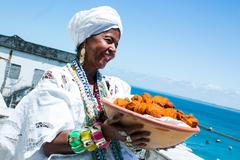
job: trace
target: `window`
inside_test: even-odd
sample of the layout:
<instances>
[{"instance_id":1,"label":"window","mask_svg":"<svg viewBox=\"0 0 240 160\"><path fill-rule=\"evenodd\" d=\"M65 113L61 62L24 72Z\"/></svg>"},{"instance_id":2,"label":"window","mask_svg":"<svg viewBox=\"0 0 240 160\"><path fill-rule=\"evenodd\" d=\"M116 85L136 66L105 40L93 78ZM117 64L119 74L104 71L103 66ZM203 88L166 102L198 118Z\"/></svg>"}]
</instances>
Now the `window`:
<instances>
[{"instance_id":1,"label":"window","mask_svg":"<svg viewBox=\"0 0 240 160\"><path fill-rule=\"evenodd\" d=\"M8 75L9 78L14 79L18 79L20 74L21 69L21 65L13 64L11 64L10 67L10 71Z\"/></svg>"},{"instance_id":2,"label":"window","mask_svg":"<svg viewBox=\"0 0 240 160\"><path fill-rule=\"evenodd\" d=\"M34 73L32 82L32 86L35 87L41 78L44 73L44 70L38 69L34 69Z\"/></svg>"}]
</instances>

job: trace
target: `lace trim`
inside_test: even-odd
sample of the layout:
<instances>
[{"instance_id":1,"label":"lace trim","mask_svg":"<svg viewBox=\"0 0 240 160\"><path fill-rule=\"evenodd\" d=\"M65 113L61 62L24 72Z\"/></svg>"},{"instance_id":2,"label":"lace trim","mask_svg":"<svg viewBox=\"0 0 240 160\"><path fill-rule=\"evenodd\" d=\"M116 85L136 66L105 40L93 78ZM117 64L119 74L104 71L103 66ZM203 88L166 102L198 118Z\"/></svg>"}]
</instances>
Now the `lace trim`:
<instances>
[{"instance_id":1,"label":"lace trim","mask_svg":"<svg viewBox=\"0 0 240 160\"><path fill-rule=\"evenodd\" d=\"M44 140L46 136L42 137L39 137L41 138L35 139L31 138L27 139L27 143L28 145L26 147L26 151L30 151L34 148L41 146L44 142Z\"/></svg>"},{"instance_id":2,"label":"lace trim","mask_svg":"<svg viewBox=\"0 0 240 160\"><path fill-rule=\"evenodd\" d=\"M45 128L43 127L53 129L54 128L52 124L48 122L37 122L39 123L35 123L35 127L38 128Z\"/></svg>"}]
</instances>

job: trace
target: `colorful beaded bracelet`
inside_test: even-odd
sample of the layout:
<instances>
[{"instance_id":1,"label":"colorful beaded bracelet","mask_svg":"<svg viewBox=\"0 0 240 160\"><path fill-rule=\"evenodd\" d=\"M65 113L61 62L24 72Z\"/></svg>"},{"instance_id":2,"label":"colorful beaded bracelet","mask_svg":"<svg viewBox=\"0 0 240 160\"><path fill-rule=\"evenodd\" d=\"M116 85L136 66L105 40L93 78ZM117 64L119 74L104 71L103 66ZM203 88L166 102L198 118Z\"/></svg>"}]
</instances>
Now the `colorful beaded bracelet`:
<instances>
[{"instance_id":1,"label":"colorful beaded bracelet","mask_svg":"<svg viewBox=\"0 0 240 160\"><path fill-rule=\"evenodd\" d=\"M93 141L91 137L92 137L91 132L88 127L85 127L81 132L80 137L81 135L81 139L83 143L83 145L88 151L92 151L96 149L97 147L95 143Z\"/></svg>"},{"instance_id":2,"label":"colorful beaded bracelet","mask_svg":"<svg viewBox=\"0 0 240 160\"><path fill-rule=\"evenodd\" d=\"M98 148L103 148L101 149L105 148L108 148L110 141L107 141L104 137L102 133L101 128L102 123L98 122L97 122L90 128L92 133L92 138L93 140L96 144Z\"/></svg>"},{"instance_id":3,"label":"colorful beaded bracelet","mask_svg":"<svg viewBox=\"0 0 240 160\"><path fill-rule=\"evenodd\" d=\"M70 132L70 134L68 136L68 141L70 146L73 147L80 146L78 145L82 144L80 137L80 132L78 131L74 131Z\"/></svg>"},{"instance_id":4,"label":"colorful beaded bracelet","mask_svg":"<svg viewBox=\"0 0 240 160\"><path fill-rule=\"evenodd\" d=\"M82 145L84 144L74 147L71 147L71 148L73 152L78 154L82 153L86 151L86 148Z\"/></svg>"},{"instance_id":5,"label":"colorful beaded bracelet","mask_svg":"<svg viewBox=\"0 0 240 160\"><path fill-rule=\"evenodd\" d=\"M78 131L72 131L68 136L68 142L71 148L74 153L81 153L85 151L86 150L85 147L84 147L82 142L80 138L80 132Z\"/></svg>"}]
</instances>

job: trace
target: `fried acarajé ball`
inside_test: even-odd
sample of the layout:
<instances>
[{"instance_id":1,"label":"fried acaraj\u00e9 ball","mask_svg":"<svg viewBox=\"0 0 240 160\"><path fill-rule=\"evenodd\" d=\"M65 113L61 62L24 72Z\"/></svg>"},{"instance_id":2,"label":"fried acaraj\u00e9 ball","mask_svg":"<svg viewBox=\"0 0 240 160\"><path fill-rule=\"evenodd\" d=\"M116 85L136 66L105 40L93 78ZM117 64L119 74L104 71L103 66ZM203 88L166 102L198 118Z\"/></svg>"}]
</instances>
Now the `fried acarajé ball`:
<instances>
[{"instance_id":1,"label":"fried acaraj\u00e9 ball","mask_svg":"<svg viewBox=\"0 0 240 160\"><path fill-rule=\"evenodd\" d=\"M146 112L148 114L154 117L159 117L157 118L162 117L164 110L165 109L156 104L152 103L153 104L147 104L148 106Z\"/></svg>"},{"instance_id":2,"label":"fried acaraj\u00e9 ball","mask_svg":"<svg viewBox=\"0 0 240 160\"><path fill-rule=\"evenodd\" d=\"M169 101L169 99L161 96L155 96L152 98L153 102L154 103L155 103L165 108L175 108L175 107L172 102Z\"/></svg>"},{"instance_id":3,"label":"fried acaraj\u00e9 ball","mask_svg":"<svg viewBox=\"0 0 240 160\"><path fill-rule=\"evenodd\" d=\"M165 108L164 107L162 116L166 116L171 117L175 119L177 118L177 110L176 110L172 108Z\"/></svg>"},{"instance_id":4,"label":"fried acaraj\u00e9 ball","mask_svg":"<svg viewBox=\"0 0 240 160\"><path fill-rule=\"evenodd\" d=\"M178 120L182 120L184 116L184 113L182 111L178 110L177 109L177 114L176 119Z\"/></svg>"},{"instance_id":5,"label":"fried acaraj\u00e9 ball","mask_svg":"<svg viewBox=\"0 0 240 160\"><path fill-rule=\"evenodd\" d=\"M135 100L131 102L125 107L128 109L134 111L134 109L138 107L140 103L139 101L135 101Z\"/></svg>"},{"instance_id":6,"label":"fried acaraj\u00e9 ball","mask_svg":"<svg viewBox=\"0 0 240 160\"><path fill-rule=\"evenodd\" d=\"M143 98L143 102L148 103L152 103L153 101L152 96L151 95L147 93L143 93L142 98Z\"/></svg>"},{"instance_id":7,"label":"fried acaraj\u00e9 ball","mask_svg":"<svg viewBox=\"0 0 240 160\"><path fill-rule=\"evenodd\" d=\"M126 106L130 103L132 102L128 99L130 98L123 98L125 99L120 98L116 98L118 99L115 99L114 104L115 104L124 108L126 108Z\"/></svg>"},{"instance_id":8,"label":"fried acaraj\u00e9 ball","mask_svg":"<svg viewBox=\"0 0 240 160\"><path fill-rule=\"evenodd\" d=\"M164 108L175 108L174 104L170 101L169 101L165 104Z\"/></svg>"},{"instance_id":9,"label":"fried acaraj\u00e9 ball","mask_svg":"<svg viewBox=\"0 0 240 160\"><path fill-rule=\"evenodd\" d=\"M148 104L146 103L140 103L138 107L134 108L134 111L141 114L145 114L146 112L147 107L148 109Z\"/></svg>"},{"instance_id":10,"label":"fried acaraj\u00e9 ball","mask_svg":"<svg viewBox=\"0 0 240 160\"><path fill-rule=\"evenodd\" d=\"M183 116L182 121L189 125L190 126L194 128L197 127L198 123L198 120L195 118L194 118L192 114L187 115Z\"/></svg>"},{"instance_id":11,"label":"fried acaraj\u00e9 ball","mask_svg":"<svg viewBox=\"0 0 240 160\"><path fill-rule=\"evenodd\" d=\"M154 96L152 99L154 103L155 103L163 107L166 105L169 100L167 100L169 99L161 96Z\"/></svg>"},{"instance_id":12,"label":"fried acaraj\u00e9 ball","mask_svg":"<svg viewBox=\"0 0 240 160\"><path fill-rule=\"evenodd\" d=\"M141 102L143 101L143 98L142 97L138 95L134 95L131 99L132 101L136 101Z\"/></svg>"}]
</instances>

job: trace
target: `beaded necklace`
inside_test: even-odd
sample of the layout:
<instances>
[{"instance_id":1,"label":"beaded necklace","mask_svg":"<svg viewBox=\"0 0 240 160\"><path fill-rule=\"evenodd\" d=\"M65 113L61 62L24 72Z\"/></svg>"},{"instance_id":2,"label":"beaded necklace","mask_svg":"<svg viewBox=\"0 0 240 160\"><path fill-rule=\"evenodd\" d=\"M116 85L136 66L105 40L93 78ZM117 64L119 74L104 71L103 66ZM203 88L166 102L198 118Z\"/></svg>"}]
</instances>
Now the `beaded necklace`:
<instances>
[{"instance_id":1,"label":"beaded necklace","mask_svg":"<svg viewBox=\"0 0 240 160\"><path fill-rule=\"evenodd\" d=\"M79 65L78 60L73 60L73 62L72 63L68 63L67 66L70 72L74 78L79 88L82 99L83 99L84 107L86 114L86 121L88 126L90 126L94 124L97 120L104 121L106 116L104 114L104 110L100 101L100 97L106 97L107 95L107 88L105 83L102 78L101 74L97 70L96 77L96 83L94 86L93 93L91 90L88 80L84 71L81 65ZM123 156L122 158L120 143L117 141L113 141L109 144L115 159L118 160L123 160ZM93 158L99 160L105 160L106 158L105 159L106 150L104 149L98 149L92 152L92 154Z\"/></svg>"},{"instance_id":2,"label":"beaded necklace","mask_svg":"<svg viewBox=\"0 0 240 160\"><path fill-rule=\"evenodd\" d=\"M95 101L91 99L93 98L88 98L89 92L88 94L86 90L85 92L86 84L84 85L81 81L80 77L78 76L77 71L74 65L74 60L72 64L67 64L67 66L70 72L74 78L79 88L80 92L80 96L82 97L84 105L85 112L87 116L86 115L86 119L87 125L91 125L96 121L95 116L95 111L94 109L95 105Z\"/></svg>"},{"instance_id":3,"label":"beaded necklace","mask_svg":"<svg viewBox=\"0 0 240 160\"><path fill-rule=\"evenodd\" d=\"M100 93L97 83L94 83L93 90L93 94L95 97L97 101L98 105L98 107L97 105L99 112L100 110L100 116L97 121L99 121L103 123L107 118L105 114L103 113L105 113L100 100Z\"/></svg>"}]
</instances>

